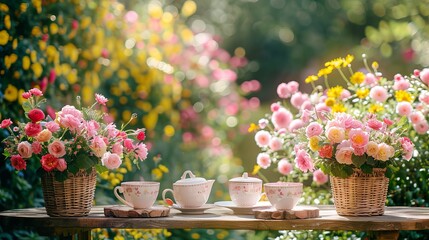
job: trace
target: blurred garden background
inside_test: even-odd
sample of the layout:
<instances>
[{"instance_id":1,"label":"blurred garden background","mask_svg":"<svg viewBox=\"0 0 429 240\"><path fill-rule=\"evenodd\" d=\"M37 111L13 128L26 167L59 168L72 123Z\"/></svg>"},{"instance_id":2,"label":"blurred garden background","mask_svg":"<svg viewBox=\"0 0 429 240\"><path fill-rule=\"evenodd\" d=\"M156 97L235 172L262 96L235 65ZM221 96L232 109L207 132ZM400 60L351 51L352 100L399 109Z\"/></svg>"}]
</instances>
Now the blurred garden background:
<instances>
[{"instance_id":1,"label":"blurred garden background","mask_svg":"<svg viewBox=\"0 0 429 240\"><path fill-rule=\"evenodd\" d=\"M21 94L34 86L40 88L48 99L47 112L53 112L80 95L85 103L92 102L94 93L100 93L109 98L112 120L119 124L128 120L131 114L138 113L138 119L131 125L146 128L149 156L141 165L141 169L135 169L127 162L118 170L100 175L97 184L95 205L116 203L111 190L122 181L143 179L161 181L161 190L170 186L189 168L198 176L216 180L209 202L229 200L226 182L245 171L275 182L282 176L274 168L258 170L255 166L258 149L248 128L267 112L272 102L277 101L276 88L281 82L298 81L305 90L304 78L315 72L328 60L353 54L358 60L363 53L372 61L378 61L385 77L392 78L397 72L407 76L415 70L429 66L429 0L218 0L214 1L170 0L161 1L115 0L0 0L0 119L24 119ZM282 239L309 239L319 237L361 238L370 237L364 232L271 232L204 230L127 230L100 229L92 232L95 239L157 238L162 239L262 239L278 237ZM387 205L429 206L428 171L429 148L401 168L390 182ZM2 156L0 163L0 210L43 206L43 198L39 179L36 175L36 165L28 165L26 173L17 173ZM328 185L318 186L305 176L291 176L307 183L302 204L332 204ZM37 234L27 231L8 231L0 228L0 238L40 238ZM425 239L425 232L402 232L401 238ZM1 130L0 139L4 139L8 133ZM429 142L423 140L419 143L426 146Z\"/></svg>"}]
</instances>

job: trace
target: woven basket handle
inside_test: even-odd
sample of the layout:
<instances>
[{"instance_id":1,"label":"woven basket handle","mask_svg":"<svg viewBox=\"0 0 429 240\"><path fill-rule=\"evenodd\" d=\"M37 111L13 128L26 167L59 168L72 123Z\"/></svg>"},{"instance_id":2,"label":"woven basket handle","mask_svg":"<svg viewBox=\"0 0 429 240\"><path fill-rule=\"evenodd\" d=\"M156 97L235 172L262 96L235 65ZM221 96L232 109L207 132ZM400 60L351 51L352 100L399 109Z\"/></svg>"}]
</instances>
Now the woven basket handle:
<instances>
[{"instance_id":1,"label":"woven basket handle","mask_svg":"<svg viewBox=\"0 0 429 240\"><path fill-rule=\"evenodd\" d=\"M134 205L130 203L124 199L119 195L118 191L118 189L120 193L123 193L123 187L119 186L116 186L114 189L114 194L117 198L119 200L124 204L130 207L134 208Z\"/></svg>"}]
</instances>

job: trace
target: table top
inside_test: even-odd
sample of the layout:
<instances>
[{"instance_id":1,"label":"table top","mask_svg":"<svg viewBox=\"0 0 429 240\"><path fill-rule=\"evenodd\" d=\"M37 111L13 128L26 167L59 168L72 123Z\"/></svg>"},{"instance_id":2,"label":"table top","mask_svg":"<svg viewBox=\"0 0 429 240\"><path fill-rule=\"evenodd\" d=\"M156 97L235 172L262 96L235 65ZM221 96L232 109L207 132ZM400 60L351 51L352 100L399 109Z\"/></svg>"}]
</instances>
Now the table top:
<instances>
[{"instance_id":1,"label":"table top","mask_svg":"<svg viewBox=\"0 0 429 240\"><path fill-rule=\"evenodd\" d=\"M220 207L216 207L206 210L205 214L195 215L185 215L175 209L171 209L170 216L157 218L124 218L104 217L104 206L94 206L88 216L84 217L49 217L46 213L44 208L35 208L8 210L0 213L0 223L6 227L11 226L17 227L22 226L38 228L78 228L82 229L105 228L142 228L146 229L153 228L182 229L198 228L211 229L242 229L265 230L347 230L370 231L424 230L429 229L429 208L407 207L386 207L384 216L360 217L355 217L341 216L337 215L334 206L317 206L320 210L319 218L284 220L269 220L257 219L252 215L235 215L231 209Z\"/></svg>"}]
</instances>

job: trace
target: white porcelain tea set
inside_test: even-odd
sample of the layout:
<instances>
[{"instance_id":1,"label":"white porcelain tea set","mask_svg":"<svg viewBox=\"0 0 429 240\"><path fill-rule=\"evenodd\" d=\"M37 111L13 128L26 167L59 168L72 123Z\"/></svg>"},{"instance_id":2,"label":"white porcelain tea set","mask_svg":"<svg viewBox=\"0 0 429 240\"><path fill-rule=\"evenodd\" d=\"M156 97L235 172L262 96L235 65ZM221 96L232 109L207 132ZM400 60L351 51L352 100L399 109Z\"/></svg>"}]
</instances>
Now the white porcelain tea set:
<instances>
[{"instance_id":1,"label":"white porcelain tea set","mask_svg":"<svg viewBox=\"0 0 429 240\"><path fill-rule=\"evenodd\" d=\"M202 214L206 210L215 206L225 207L233 210L235 214L252 214L252 210L256 208L262 208L273 207L278 210L294 209L302 195L303 183L285 182L267 183L263 184L261 179L249 177L247 172L244 172L242 176L228 180L228 185L231 201L220 201L213 204L207 204L213 184L216 180L207 180L201 177L196 177L189 169L182 174L180 179L174 183L172 189L168 188L162 191L162 198L165 203L185 214ZM124 204L135 209L144 209L151 208L154 204L158 195L160 186L159 182L137 181L132 182L122 182L120 186L115 187L114 192L115 196ZM268 201L260 201L264 194L268 199ZM167 193L171 193L174 200L167 198ZM124 199L118 194L123 193ZM265 192L262 191L262 186L264 186Z\"/></svg>"}]
</instances>

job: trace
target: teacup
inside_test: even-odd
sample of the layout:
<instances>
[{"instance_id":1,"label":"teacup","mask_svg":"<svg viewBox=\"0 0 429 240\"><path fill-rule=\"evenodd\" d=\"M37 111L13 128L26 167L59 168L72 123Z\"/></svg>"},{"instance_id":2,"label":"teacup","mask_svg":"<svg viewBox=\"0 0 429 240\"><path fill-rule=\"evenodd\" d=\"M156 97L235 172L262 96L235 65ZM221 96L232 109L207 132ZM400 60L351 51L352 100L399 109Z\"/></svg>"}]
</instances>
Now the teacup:
<instances>
[{"instance_id":1,"label":"teacup","mask_svg":"<svg viewBox=\"0 0 429 240\"><path fill-rule=\"evenodd\" d=\"M130 207L137 209L143 209L152 207L156 200L159 192L160 184L159 182L139 181L132 181L128 182L122 182L120 186L115 187L114 192L115 196L124 204ZM122 193L125 197L123 199L118 193Z\"/></svg>"},{"instance_id":2,"label":"teacup","mask_svg":"<svg viewBox=\"0 0 429 240\"><path fill-rule=\"evenodd\" d=\"M264 184L265 192L269 201L273 207L279 210L288 210L292 209L296 206L302 195L303 189L303 184L294 182L279 182L275 183L268 183Z\"/></svg>"},{"instance_id":3,"label":"teacup","mask_svg":"<svg viewBox=\"0 0 429 240\"><path fill-rule=\"evenodd\" d=\"M251 207L257 204L257 203L261 198L264 194L262 191L262 180L258 179L259 178L248 177L248 173L244 171L242 177L232 178L234 179L229 180L228 184L229 188L229 193L232 201L236 206L241 207Z\"/></svg>"},{"instance_id":4,"label":"teacup","mask_svg":"<svg viewBox=\"0 0 429 240\"><path fill-rule=\"evenodd\" d=\"M183 174L180 180L176 181L173 185L173 189L167 189L163 190L162 195L163 201L169 204L173 204L170 199L166 198L166 194L171 191L178 206L182 208L197 208L201 207L206 204L210 195L211 189L213 184L215 180L207 180L203 178L197 177L190 171L188 170L183 173ZM185 177L189 174L189 178Z\"/></svg>"}]
</instances>

